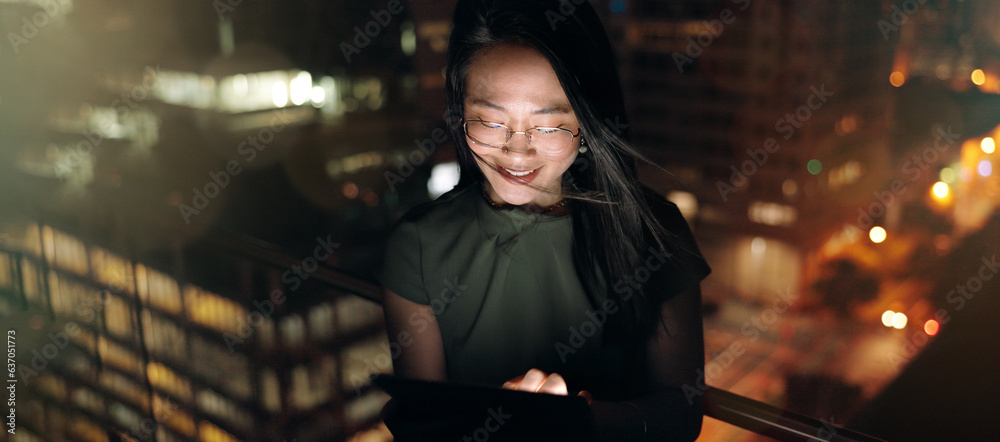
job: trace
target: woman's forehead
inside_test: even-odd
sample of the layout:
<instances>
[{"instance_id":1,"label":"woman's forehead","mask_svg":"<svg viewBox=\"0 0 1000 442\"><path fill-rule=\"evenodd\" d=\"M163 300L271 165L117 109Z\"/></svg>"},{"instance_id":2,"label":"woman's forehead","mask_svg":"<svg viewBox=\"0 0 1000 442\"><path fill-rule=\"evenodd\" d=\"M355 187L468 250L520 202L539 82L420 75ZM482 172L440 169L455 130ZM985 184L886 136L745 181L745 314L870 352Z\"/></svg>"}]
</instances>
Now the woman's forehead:
<instances>
[{"instance_id":1,"label":"woman's forehead","mask_svg":"<svg viewBox=\"0 0 1000 442\"><path fill-rule=\"evenodd\" d=\"M504 45L488 49L473 61L466 82L465 102L467 106L477 106L502 112L525 112L535 114L558 114L571 112L571 107L560 82L547 58L535 49L519 45Z\"/></svg>"}]
</instances>

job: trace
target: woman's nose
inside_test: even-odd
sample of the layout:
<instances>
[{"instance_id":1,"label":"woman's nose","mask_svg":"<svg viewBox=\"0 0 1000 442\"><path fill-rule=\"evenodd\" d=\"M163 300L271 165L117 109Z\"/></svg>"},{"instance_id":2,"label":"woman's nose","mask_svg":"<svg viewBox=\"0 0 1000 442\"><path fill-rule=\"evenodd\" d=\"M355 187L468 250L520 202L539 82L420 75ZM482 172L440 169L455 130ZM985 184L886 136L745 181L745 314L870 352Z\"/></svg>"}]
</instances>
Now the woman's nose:
<instances>
[{"instance_id":1,"label":"woman's nose","mask_svg":"<svg viewBox=\"0 0 1000 442\"><path fill-rule=\"evenodd\" d=\"M512 153L519 152L517 153L531 154L535 152L531 145L529 136L525 133L521 132L514 132L505 144L503 149L505 153Z\"/></svg>"}]
</instances>

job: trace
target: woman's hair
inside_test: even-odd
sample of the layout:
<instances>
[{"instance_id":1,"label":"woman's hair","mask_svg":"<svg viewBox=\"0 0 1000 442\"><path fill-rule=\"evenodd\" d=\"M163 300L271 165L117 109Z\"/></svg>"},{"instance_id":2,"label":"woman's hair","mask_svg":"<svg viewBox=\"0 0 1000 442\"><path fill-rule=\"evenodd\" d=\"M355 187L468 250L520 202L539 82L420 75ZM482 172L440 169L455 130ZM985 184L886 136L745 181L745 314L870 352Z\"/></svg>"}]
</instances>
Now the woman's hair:
<instances>
[{"instance_id":1,"label":"woman's hair","mask_svg":"<svg viewBox=\"0 0 1000 442\"><path fill-rule=\"evenodd\" d=\"M648 334L661 317L654 301L641 290L624 295L622 285L643 263L649 244L662 249L668 235L653 215L638 179L636 159L643 157L628 144L628 125L621 86L610 42L596 12L587 1L525 0L459 0L455 13L449 48L446 80L447 122L456 144L461 173L459 187L481 183L484 178L475 161L482 161L469 147L461 128L467 77L471 65L484 50L506 44L526 45L540 52L549 60L579 121L589 151L580 155L563 177L563 196L571 200L574 232L573 247L574 264L592 303L596 306L603 302L605 292L622 310L608 319L605 336L618 341Z\"/></svg>"}]
</instances>

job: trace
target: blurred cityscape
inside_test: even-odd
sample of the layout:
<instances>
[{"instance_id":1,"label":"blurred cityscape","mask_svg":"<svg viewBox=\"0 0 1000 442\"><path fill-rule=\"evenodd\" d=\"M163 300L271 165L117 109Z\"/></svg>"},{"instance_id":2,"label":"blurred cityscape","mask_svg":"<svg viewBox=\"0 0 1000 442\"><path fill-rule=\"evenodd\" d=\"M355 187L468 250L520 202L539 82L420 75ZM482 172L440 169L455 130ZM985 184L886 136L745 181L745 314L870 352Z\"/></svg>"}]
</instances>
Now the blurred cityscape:
<instances>
[{"instance_id":1,"label":"blurred cityscape","mask_svg":"<svg viewBox=\"0 0 1000 442\"><path fill-rule=\"evenodd\" d=\"M16 339L16 434L5 440L387 440L378 412L389 397L367 384L369 374L392 371L376 281L386 231L407 209L444 193L457 181L454 144L444 130L444 64L454 0L128 2L117 0L0 0L0 258L0 322ZM1000 234L1000 178L995 143L1000 134L1000 3L983 0L660 0L594 0L616 47L627 100L632 141L652 162L641 166L642 180L681 207L714 271L704 284L707 384L885 439L983 435L1000 405L996 338L999 291L995 280ZM757 440L753 433L707 417L701 440ZM919 422L935 423L946 418L940 434L921 432Z\"/></svg>"}]
</instances>

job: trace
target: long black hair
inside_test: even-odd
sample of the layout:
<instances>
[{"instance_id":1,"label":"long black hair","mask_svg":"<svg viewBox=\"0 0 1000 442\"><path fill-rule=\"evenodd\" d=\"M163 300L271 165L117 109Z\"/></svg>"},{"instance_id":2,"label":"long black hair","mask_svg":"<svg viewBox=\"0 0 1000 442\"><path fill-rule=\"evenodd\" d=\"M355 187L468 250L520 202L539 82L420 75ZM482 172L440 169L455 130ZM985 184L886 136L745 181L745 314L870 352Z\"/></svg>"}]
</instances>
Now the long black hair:
<instances>
[{"instance_id":1,"label":"long black hair","mask_svg":"<svg viewBox=\"0 0 1000 442\"><path fill-rule=\"evenodd\" d=\"M574 231L573 248L574 263L588 296L595 307L608 298L616 301L621 310L608 318L605 336L619 341L648 334L661 318L650 297L640 289L632 293L620 293L621 282L643 265L647 247L651 245L662 249L669 236L653 215L638 179L636 160L644 157L628 144L628 124L622 90L610 42L595 10L587 1L527 0L459 0L453 20L454 26L450 39L446 80L447 122L456 144L461 173L459 186L480 185L484 177L476 163L477 157L468 146L461 126L467 77L471 65L484 50L506 44L526 45L537 50L549 60L579 121L588 150L581 154L563 177L563 196L571 201Z\"/></svg>"}]
</instances>

